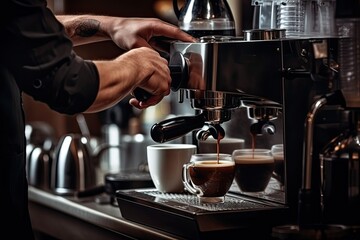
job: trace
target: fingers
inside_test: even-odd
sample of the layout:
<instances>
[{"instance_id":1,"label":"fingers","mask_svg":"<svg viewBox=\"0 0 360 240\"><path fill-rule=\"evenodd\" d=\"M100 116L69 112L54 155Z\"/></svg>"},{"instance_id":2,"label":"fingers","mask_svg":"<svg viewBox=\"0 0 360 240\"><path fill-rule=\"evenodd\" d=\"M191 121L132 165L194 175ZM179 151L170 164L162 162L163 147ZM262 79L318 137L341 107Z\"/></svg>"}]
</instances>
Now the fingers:
<instances>
[{"instance_id":1,"label":"fingers","mask_svg":"<svg viewBox=\"0 0 360 240\"><path fill-rule=\"evenodd\" d=\"M110 35L113 40L119 47L123 49L128 50L141 47L151 47L152 43L150 42L152 38L157 37L161 37L172 41L177 40L185 42L196 42L195 38L181 30L179 27L156 18L121 18L117 24L113 28Z\"/></svg>"},{"instance_id":2,"label":"fingers","mask_svg":"<svg viewBox=\"0 0 360 240\"><path fill-rule=\"evenodd\" d=\"M139 102L136 98L132 98L129 100L129 104L139 109L143 109L140 105L140 100Z\"/></svg>"},{"instance_id":3,"label":"fingers","mask_svg":"<svg viewBox=\"0 0 360 240\"><path fill-rule=\"evenodd\" d=\"M157 55L152 57L152 65L150 70L148 71L152 71L152 72L148 79L139 86L148 92L152 95L158 96L158 95L163 97L164 96L168 95L170 92L171 79L170 70L168 66L168 61L165 59L161 57L159 53L155 53ZM145 66L144 64L143 67Z\"/></svg>"},{"instance_id":4,"label":"fingers","mask_svg":"<svg viewBox=\"0 0 360 240\"><path fill-rule=\"evenodd\" d=\"M157 104L165 97L163 96L159 96L159 95L157 96L153 96L146 101L139 101L139 100L135 98L131 98L128 103L135 107L139 109L144 109Z\"/></svg>"},{"instance_id":5,"label":"fingers","mask_svg":"<svg viewBox=\"0 0 360 240\"><path fill-rule=\"evenodd\" d=\"M176 26L165 22L160 20L158 21L162 24L154 24L153 26L153 30L152 35L155 36L162 36L170 38L175 40L175 39L186 42L194 42L198 41L192 36L183 31L179 28Z\"/></svg>"},{"instance_id":6,"label":"fingers","mask_svg":"<svg viewBox=\"0 0 360 240\"><path fill-rule=\"evenodd\" d=\"M144 48L135 49L128 52L120 57L123 61L131 62L130 66L135 66L136 71L130 75L134 78L132 89L134 98L129 101L130 104L137 108L142 109L154 105L158 103L166 96L170 94L170 90L171 80L170 70L168 66L168 61L162 57L161 57L159 53L149 48L143 47ZM139 94L145 91L147 92L145 100L142 100Z\"/></svg>"}]
</instances>

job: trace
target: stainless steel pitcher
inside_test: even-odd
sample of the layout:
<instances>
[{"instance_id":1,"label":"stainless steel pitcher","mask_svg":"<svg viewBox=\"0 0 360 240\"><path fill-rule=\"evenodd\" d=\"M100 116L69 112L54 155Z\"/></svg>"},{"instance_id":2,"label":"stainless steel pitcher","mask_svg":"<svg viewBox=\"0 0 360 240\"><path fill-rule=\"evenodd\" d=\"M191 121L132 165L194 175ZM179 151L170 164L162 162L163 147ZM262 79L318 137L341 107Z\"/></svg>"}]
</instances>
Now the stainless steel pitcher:
<instances>
[{"instance_id":1,"label":"stainless steel pitcher","mask_svg":"<svg viewBox=\"0 0 360 240\"><path fill-rule=\"evenodd\" d=\"M97 183L95 167L99 164L99 159L103 153L111 148L120 148L120 145L101 144L94 149L89 143L89 138L79 134L67 134L62 137L58 143L54 151L51 173L51 188L56 194L63 195L71 195L77 192L86 190L95 187Z\"/></svg>"},{"instance_id":2,"label":"stainless steel pitcher","mask_svg":"<svg viewBox=\"0 0 360 240\"><path fill-rule=\"evenodd\" d=\"M325 146L323 151L320 156L322 173L322 200L324 221L332 223L344 223L348 225L359 225L360 221L358 217L348 217L351 216L359 216L360 212L360 164L359 160L360 152L360 146L359 142L360 138L359 132L360 122L360 112L356 111L350 119L350 127L338 136L331 140L329 144Z\"/></svg>"},{"instance_id":3,"label":"stainless steel pitcher","mask_svg":"<svg viewBox=\"0 0 360 240\"><path fill-rule=\"evenodd\" d=\"M88 139L80 134L67 134L60 139L55 149L51 176L51 188L56 194L63 195L69 195L73 194L77 191L81 191L96 186L95 168L95 164L93 160L91 152L88 146Z\"/></svg>"},{"instance_id":4,"label":"stainless steel pitcher","mask_svg":"<svg viewBox=\"0 0 360 240\"><path fill-rule=\"evenodd\" d=\"M45 190L49 190L50 188L51 170L52 158L51 154L51 150L47 150L40 146L32 146L28 145L27 150L32 149L28 155L27 160L27 166L28 184L35 187Z\"/></svg>"}]
</instances>

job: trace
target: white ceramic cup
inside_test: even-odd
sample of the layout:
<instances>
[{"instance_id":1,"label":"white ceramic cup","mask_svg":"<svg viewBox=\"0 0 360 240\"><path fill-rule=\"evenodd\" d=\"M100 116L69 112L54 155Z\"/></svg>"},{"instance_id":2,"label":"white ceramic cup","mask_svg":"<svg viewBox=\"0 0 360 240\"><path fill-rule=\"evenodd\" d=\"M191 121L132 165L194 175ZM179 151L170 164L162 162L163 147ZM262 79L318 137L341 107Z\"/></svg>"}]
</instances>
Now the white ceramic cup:
<instances>
[{"instance_id":1,"label":"white ceramic cup","mask_svg":"<svg viewBox=\"0 0 360 240\"><path fill-rule=\"evenodd\" d=\"M184 192L184 188L182 180L182 168L184 164L189 162L193 154L196 154L197 150L197 146L192 144L156 144L147 146L147 156L149 171L153 182L157 190L164 193L179 193Z\"/></svg>"},{"instance_id":2,"label":"white ceramic cup","mask_svg":"<svg viewBox=\"0 0 360 240\"><path fill-rule=\"evenodd\" d=\"M245 144L245 139L235 138L226 137L220 140L219 153L229 154L231 155L234 150L244 148ZM199 148L199 153L217 153L217 140L212 137L208 137L208 139L204 140L199 140L198 144Z\"/></svg>"}]
</instances>

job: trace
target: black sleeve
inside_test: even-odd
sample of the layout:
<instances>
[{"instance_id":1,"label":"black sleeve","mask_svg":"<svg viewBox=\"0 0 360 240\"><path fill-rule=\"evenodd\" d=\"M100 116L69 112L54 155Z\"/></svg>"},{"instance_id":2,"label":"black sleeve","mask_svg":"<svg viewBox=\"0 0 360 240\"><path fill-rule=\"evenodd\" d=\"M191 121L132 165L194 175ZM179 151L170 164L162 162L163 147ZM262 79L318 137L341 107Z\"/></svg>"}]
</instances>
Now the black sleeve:
<instances>
[{"instance_id":1,"label":"black sleeve","mask_svg":"<svg viewBox=\"0 0 360 240\"><path fill-rule=\"evenodd\" d=\"M66 35L63 26L57 20L51 11L46 6L46 1L40 0L19 0L15 1L5 0L8 13L6 18L1 24L1 37L5 40L1 47L1 64L6 64L14 76L20 89L37 100L48 104L50 108L62 113L73 114L84 111L92 104L96 97L99 87L99 76L96 67L93 62L84 60L75 54L71 41Z\"/></svg>"}]
</instances>

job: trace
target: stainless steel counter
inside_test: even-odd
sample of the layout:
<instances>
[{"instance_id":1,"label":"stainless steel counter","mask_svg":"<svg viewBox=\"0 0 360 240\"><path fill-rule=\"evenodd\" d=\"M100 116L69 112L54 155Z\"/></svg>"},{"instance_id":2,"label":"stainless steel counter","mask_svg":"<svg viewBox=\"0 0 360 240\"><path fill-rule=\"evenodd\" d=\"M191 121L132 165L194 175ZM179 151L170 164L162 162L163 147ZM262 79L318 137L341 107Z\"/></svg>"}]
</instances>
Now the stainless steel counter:
<instances>
[{"instance_id":1,"label":"stainless steel counter","mask_svg":"<svg viewBox=\"0 0 360 240\"><path fill-rule=\"evenodd\" d=\"M66 197L58 196L48 192L29 186L29 206L33 227L36 230L59 239L141 239L181 239L180 237L172 235L168 233L126 220L122 216L119 208L110 204L100 204L96 202L94 197L84 198L79 199L74 197Z\"/></svg>"},{"instance_id":2,"label":"stainless steel counter","mask_svg":"<svg viewBox=\"0 0 360 240\"><path fill-rule=\"evenodd\" d=\"M228 214L220 213L220 217L201 220L201 224L206 224L212 226L218 224L219 229L215 231L209 230L195 220L198 217L203 218L213 212L205 214L202 212L192 220L190 216L182 216L182 218L176 218L179 213L163 208L163 204L159 209L153 206L149 206L149 202L143 202L139 199L130 200L131 204L123 209L110 203L110 196L106 194L98 195L92 197L80 198L69 196L61 196L29 186L29 205L30 213L34 230L59 239L134 239L218 239L223 237L230 238L236 234L252 236L257 233L262 239L268 239L271 228L269 222L277 223L276 217L278 213L282 213L278 217L283 221L284 210L281 204L272 203L268 206L274 205L274 209L268 211L263 209L257 214L251 214L249 209L243 211L243 215L229 210ZM269 190L269 201L278 195ZM223 224L220 219L232 222L231 227ZM104 203L98 201L102 196L109 200ZM260 214L264 223L256 218ZM174 202L166 199L163 199L164 203ZM235 184L232 191L238 191ZM120 208L124 211L122 216ZM247 200L240 205L243 206ZM252 218L254 223L250 224ZM193 234L189 235L191 229ZM175 203L176 207L180 203Z\"/></svg>"}]
</instances>

